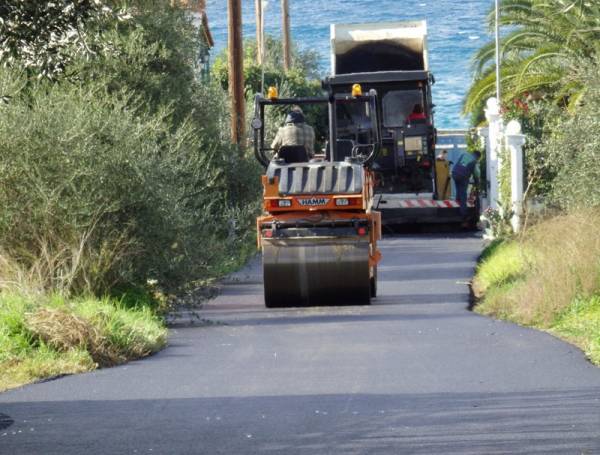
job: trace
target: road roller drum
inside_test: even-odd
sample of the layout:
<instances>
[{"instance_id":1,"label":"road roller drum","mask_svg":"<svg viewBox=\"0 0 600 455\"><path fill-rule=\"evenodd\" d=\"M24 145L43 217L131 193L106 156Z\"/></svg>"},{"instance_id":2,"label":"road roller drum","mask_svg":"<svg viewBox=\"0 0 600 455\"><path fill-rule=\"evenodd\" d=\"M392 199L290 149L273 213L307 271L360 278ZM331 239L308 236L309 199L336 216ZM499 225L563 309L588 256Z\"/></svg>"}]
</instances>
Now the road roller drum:
<instances>
[{"instance_id":1,"label":"road roller drum","mask_svg":"<svg viewBox=\"0 0 600 455\"><path fill-rule=\"evenodd\" d=\"M267 307L337 305L359 305L370 304L371 285L369 261L369 238L353 237L309 237L307 238L263 239L263 263L265 302Z\"/></svg>"}]
</instances>

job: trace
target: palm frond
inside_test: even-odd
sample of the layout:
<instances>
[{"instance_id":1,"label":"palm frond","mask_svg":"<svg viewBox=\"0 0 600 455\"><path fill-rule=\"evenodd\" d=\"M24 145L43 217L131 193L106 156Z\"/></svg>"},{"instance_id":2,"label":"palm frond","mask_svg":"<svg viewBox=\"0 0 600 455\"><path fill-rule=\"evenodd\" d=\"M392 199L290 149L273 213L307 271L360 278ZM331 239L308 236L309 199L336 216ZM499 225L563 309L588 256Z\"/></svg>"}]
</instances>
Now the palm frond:
<instances>
[{"instance_id":1,"label":"palm frond","mask_svg":"<svg viewBox=\"0 0 600 455\"><path fill-rule=\"evenodd\" d=\"M568 101L569 106L576 105L581 99L583 88L572 76L572 63L590 59L600 54L600 2L596 0L501 0L500 5L501 14L499 22L504 29L508 29L501 42L501 52L503 58L501 80L503 99L509 101L513 97L517 97L528 91L542 92L547 99L559 102ZM465 114L481 111L481 107L487 97L493 95L495 88L495 42L486 42L475 54L472 59L473 83L463 101L463 110ZM495 24L495 11L492 7L486 18L491 29Z\"/></svg>"}]
</instances>

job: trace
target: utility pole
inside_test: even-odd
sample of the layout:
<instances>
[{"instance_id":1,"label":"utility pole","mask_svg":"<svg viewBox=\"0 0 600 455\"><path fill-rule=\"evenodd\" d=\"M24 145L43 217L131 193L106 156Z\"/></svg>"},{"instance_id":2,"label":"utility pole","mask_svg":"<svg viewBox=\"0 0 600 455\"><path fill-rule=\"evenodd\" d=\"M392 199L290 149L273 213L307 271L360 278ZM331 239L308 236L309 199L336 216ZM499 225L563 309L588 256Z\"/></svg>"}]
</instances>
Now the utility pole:
<instances>
[{"instance_id":1,"label":"utility pole","mask_svg":"<svg viewBox=\"0 0 600 455\"><path fill-rule=\"evenodd\" d=\"M499 23L500 15L499 0L495 0L495 42L496 64L496 96L498 103L502 104L501 93L501 66L500 43L500 28Z\"/></svg>"},{"instance_id":2,"label":"utility pole","mask_svg":"<svg viewBox=\"0 0 600 455\"><path fill-rule=\"evenodd\" d=\"M256 28L256 32L257 54L257 61L259 65L263 65L263 46L262 42L263 38L263 16L262 0L255 0L255 6Z\"/></svg>"},{"instance_id":3,"label":"utility pole","mask_svg":"<svg viewBox=\"0 0 600 455\"><path fill-rule=\"evenodd\" d=\"M288 0L281 0L282 20L283 49L283 64L285 72L288 72L291 68L292 64L291 57L291 39L290 26L289 5Z\"/></svg>"},{"instance_id":4,"label":"utility pole","mask_svg":"<svg viewBox=\"0 0 600 455\"><path fill-rule=\"evenodd\" d=\"M243 143L244 134L245 110L243 59L242 13L241 0L228 0L228 51L229 91L231 102L231 131L232 143L240 145Z\"/></svg>"}]
</instances>

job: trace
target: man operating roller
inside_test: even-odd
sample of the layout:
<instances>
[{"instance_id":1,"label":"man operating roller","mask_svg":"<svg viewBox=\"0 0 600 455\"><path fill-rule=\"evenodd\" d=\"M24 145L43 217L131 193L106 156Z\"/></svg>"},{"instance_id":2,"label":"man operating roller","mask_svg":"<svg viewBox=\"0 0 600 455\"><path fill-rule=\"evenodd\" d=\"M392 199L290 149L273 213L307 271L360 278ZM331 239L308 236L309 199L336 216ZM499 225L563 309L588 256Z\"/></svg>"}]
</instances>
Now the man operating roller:
<instances>
[{"instance_id":1,"label":"man operating roller","mask_svg":"<svg viewBox=\"0 0 600 455\"><path fill-rule=\"evenodd\" d=\"M294 106L286 118L284 125L280 127L272 144L271 148L278 154L282 147L293 146L304 146L308 158L312 157L314 153L315 134L313 128L309 125L305 123L305 118L302 109L298 106Z\"/></svg>"}]
</instances>

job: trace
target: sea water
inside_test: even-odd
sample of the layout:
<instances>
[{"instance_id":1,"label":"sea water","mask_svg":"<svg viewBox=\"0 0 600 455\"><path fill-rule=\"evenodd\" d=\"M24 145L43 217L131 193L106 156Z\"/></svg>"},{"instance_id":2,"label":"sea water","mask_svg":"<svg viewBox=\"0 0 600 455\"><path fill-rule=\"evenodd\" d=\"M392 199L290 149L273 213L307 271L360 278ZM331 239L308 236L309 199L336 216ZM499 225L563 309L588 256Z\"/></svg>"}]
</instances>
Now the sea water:
<instances>
[{"instance_id":1,"label":"sea water","mask_svg":"<svg viewBox=\"0 0 600 455\"><path fill-rule=\"evenodd\" d=\"M436 80L433 93L436 114L435 119L438 129L469 127L467 118L461 116L462 102L472 80L471 62L473 54L492 37L487 25L486 18L493 4L492 0L307 0L289 0L292 38L300 48L318 51L323 75L329 74L330 68L329 36L331 23L351 23L410 20L426 20L428 24L429 63ZM217 53L227 45L227 0L207 0L207 12L216 47L213 52ZM277 36L281 35L281 13L279 0L269 0L265 16L265 32ZM254 0L243 0L243 32L245 38L255 38Z\"/></svg>"}]
</instances>

